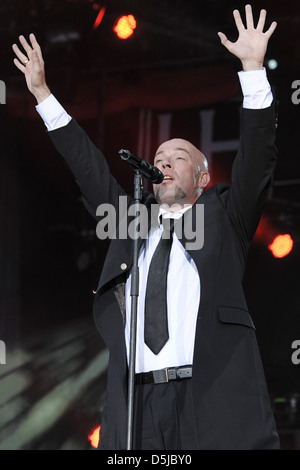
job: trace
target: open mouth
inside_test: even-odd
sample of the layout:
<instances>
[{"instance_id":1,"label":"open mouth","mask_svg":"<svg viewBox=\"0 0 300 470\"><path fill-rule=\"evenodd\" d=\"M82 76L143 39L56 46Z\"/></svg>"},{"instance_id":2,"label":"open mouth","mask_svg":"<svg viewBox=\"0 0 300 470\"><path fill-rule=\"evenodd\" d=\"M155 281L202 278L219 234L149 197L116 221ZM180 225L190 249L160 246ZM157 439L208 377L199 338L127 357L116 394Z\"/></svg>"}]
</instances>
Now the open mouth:
<instances>
[{"instance_id":1,"label":"open mouth","mask_svg":"<svg viewBox=\"0 0 300 470\"><path fill-rule=\"evenodd\" d=\"M173 179L171 176L167 175L164 176L164 181L172 181Z\"/></svg>"}]
</instances>

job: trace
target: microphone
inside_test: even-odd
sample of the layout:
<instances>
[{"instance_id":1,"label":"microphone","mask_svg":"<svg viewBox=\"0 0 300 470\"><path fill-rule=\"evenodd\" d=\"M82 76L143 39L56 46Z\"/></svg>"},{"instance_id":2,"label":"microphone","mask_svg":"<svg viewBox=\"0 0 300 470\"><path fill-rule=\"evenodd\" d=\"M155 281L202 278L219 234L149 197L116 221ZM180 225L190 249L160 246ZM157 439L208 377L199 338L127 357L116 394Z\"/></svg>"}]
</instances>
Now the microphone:
<instances>
[{"instance_id":1,"label":"microphone","mask_svg":"<svg viewBox=\"0 0 300 470\"><path fill-rule=\"evenodd\" d=\"M121 159L127 161L134 169L138 170L150 181L155 184L159 184L163 181L164 177L163 173L156 167L152 165L146 161L141 159L133 154L128 150L121 149L119 152Z\"/></svg>"}]
</instances>

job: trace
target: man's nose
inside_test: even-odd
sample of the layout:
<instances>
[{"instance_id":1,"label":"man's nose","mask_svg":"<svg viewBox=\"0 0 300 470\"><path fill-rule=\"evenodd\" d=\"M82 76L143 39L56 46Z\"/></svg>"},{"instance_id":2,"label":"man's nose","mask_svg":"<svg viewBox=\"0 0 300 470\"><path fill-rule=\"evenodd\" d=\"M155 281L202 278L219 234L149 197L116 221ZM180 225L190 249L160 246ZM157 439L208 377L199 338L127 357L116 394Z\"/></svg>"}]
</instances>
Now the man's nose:
<instances>
[{"instance_id":1,"label":"man's nose","mask_svg":"<svg viewBox=\"0 0 300 470\"><path fill-rule=\"evenodd\" d=\"M162 167L165 168L171 168L172 166L172 164L170 160L168 159L164 160L162 163Z\"/></svg>"}]
</instances>

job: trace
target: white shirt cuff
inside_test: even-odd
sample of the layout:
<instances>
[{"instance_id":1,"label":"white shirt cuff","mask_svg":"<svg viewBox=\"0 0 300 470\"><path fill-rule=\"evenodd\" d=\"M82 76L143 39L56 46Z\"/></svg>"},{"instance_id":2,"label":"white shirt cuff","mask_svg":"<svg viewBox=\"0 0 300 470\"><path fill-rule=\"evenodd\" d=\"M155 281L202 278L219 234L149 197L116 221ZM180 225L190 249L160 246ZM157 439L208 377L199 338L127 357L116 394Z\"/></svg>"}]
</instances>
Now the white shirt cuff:
<instances>
[{"instance_id":1,"label":"white shirt cuff","mask_svg":"<svg viewBox=\"0 0 300 470\"><path fill-rule=\"evenodd\" d=\"M54 130L58 128L62 127L66 125L70 122L71 118L55 97L52 94L49 96L39 104L36 107L37 112L38 112L43 120L48 131Z\"/></svg>"},{"instance_id":2,"label":"white shirt cuff","mask_svg":"<svg viewBox=\"0 0 300 470\"><path fill-rule=\"evenodd\" d=\"M238 72L240 82L244 98L243 103L243 108L256 109L261 109L266 108L270 106L273 100L273 96L269 82L267 76L266 70L264 67L262 70L248 71L242 71Z\"/></svg>"}]
</instances>

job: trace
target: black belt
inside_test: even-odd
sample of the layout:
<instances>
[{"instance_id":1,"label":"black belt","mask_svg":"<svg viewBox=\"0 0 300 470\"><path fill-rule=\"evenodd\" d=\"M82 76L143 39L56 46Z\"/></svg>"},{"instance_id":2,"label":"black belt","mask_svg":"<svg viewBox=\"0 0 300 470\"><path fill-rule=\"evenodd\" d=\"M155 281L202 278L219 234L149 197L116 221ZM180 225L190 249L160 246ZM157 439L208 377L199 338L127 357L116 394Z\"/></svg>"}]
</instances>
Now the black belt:
<instances>
[{"instance_id":1,"label":"black belt","mask_svg":"<svg viewBox=\"0 0 300 470\"><path fill-rule=\"evenodd\" d=\"M167 383L170 381L179 381L183 379L187 379L192 377L192 366L184 366L168 368L142 373L135 374L135 384L150 384Z\"/></svg>"}]
</instances>

